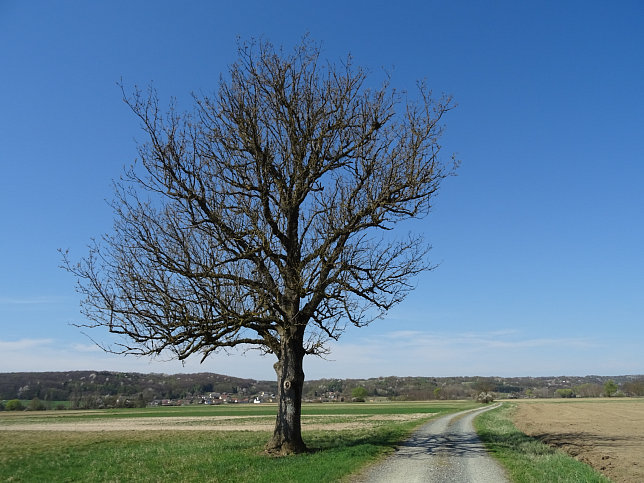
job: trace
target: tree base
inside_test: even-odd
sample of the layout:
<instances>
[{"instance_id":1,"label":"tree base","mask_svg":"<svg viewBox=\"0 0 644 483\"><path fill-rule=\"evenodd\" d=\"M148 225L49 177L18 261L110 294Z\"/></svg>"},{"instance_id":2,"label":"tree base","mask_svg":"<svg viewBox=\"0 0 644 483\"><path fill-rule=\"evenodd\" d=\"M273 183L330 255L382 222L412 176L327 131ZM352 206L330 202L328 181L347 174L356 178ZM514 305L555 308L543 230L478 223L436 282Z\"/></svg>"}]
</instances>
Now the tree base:
<instances>
[{"instance_id":1,"label":"tree base","mask_svg":"<svg viewBox=\"0 0 644 483\"><path fill-rule=\"evenodd\" d=\"M288 456L288 455L308 453L309 451L307 447L304 443L296 444L292 442L271 440L266 444L265 449L265 453L271 456L276 457Z\"/></svg>"}]
</instances>

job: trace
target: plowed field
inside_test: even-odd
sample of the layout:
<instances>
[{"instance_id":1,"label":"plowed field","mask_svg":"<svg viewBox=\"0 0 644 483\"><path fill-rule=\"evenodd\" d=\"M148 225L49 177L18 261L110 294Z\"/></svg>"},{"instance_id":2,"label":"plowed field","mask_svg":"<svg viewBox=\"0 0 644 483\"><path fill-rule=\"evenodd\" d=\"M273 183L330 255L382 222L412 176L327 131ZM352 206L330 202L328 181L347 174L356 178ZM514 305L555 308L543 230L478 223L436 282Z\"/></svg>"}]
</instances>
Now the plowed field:
<instances>
[{"instance_id":1,"label":"plowed field","mask_svg":"<svg viewBox=\"0 0 644 483\"><path fill-rule=\"evenodd\" d=\"M614 481L619 482L644 482L644 399L602 399L569 402L560 400L550 402L538 401L520 401L514 416L515 425L523 432L539 439L552 446L558 447L577 459L590 465Z\"/></svg>"}]
</instances>

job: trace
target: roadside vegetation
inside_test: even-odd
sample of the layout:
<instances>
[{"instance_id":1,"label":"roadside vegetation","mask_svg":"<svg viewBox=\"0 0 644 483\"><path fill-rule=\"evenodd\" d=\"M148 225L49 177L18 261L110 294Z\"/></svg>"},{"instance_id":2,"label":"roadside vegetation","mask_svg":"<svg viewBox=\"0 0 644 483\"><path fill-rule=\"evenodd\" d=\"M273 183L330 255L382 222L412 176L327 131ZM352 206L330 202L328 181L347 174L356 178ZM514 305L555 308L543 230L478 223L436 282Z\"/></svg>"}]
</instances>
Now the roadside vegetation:
<instances>
[{"instance_id":1,"label":"roadside vegetation","mask_svg":"<svg viewBox=\"0 0 644 483\"><path fill-rule=\"evenodd\" d=\"M481 439L492 454L506 469L512 481L519 483L564 482L608 483L610 480L594 470L590 466L578 461L559 450L553 448L519 431L511 421L510 416L516 406L506 403L499 408L486 412L477 417L474 422L475 428Z\"/></svg>"},{"instance_id":2,"label":"roadside vegetation","mask_svg":"<svg viewBox=\"0 0 644 483\"><path fill-rule=\"evenodd\" d=\"M264 452L266 431L111 431L73 432L51 431L11 431L11 426L18 423L70 422L101 418L108 422L120 419L178 416L195 417L219 415L224 416L251 417L274 420L276 409L274 405L160 408L89 411L47 411L35 413L1 413L0 419L0 481L157 481L170 479L177 481L292 481L305 482L338 481L390 451L415 428L430 418L478 406L472 401L449 402L357 404L310 404L303 407L305 415L318 417L326 422L358 422L371 416L386 415L426 414L426 417L406 421L382 420L376 425L366 425L362 429L354 424L347 430L308 430L303 426L304 439L313 452L280 458L269 457Z\"/></svg>"}]
</instances>

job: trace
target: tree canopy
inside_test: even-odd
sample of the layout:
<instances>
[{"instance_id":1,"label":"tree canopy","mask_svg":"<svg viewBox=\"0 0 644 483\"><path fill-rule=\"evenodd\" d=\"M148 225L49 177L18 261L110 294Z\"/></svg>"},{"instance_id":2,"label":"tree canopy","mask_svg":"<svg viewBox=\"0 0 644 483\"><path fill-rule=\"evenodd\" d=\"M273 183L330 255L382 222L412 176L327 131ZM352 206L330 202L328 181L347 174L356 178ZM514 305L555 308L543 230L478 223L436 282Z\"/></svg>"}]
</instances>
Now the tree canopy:
<instances>
[{"instance_id":1,"label":"tree canopy","mask_svg":"<svg viewBox=\"0 0 644 483\"><path fill-rule=\"evenodd\" d=\"M139 119L148 141L139 145L139 157L117 185L114 203L115 222L113 231L91 246L89 255L77 264L67 263L67 268L78 276L87 327L103 327L124 337L112 351L142 355L158 355L170 350L179 360L197 354L203 359L215 351L237 346L254 347L276 355L280 406L274 438L268 448L282 453L305 449L299 433L299 412L303 380L302 361L305 354L325 354L327 340L339 338L348 323L362 327L401 301L413 287L413 276L432 267L425 258L429 247L420 234L394 238L389 231L400 221L427 215L443 179L454 171L455 160L441 158L442 116L453 107L451 97L434 98L422 82L414 99L390 87L387 77L379 87L372 87L367 70L355 66L351 58L338 64L322 61L319 46L306 38L289 54L264 41L240 44L237 59L212 95L194 95L194 110L180 113L173 104L163 111L155 90L124 92L125 101Z\"/></svg>"}]
</instances>

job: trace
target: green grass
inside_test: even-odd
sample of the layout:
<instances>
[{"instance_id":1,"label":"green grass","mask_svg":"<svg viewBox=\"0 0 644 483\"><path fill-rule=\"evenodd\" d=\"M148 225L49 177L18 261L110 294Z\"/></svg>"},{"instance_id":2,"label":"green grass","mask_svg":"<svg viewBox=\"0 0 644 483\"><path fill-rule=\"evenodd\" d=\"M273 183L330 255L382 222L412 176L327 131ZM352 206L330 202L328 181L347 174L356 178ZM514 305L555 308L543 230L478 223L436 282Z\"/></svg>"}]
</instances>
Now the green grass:
<instances>
[{"instance_id":1,"label":"green grass","mask_svg":"<svg viewBox=\"0 0 644 483\"><path fill-rule=\"evenodd\" d=\"M219 406L209 406L203 405L172 407L155 407L135 409L81 410L22 412L18 413L0 412L0 425L3 421L3 414L15 422L50 422L55 421L68 422L88 420L120 419L154 417L180 417L223 416L248 417L267 416L274 417L277 412L277 404L249 405L228 404ZM467 409L476 405L466 401L435 401L437 402L375 403L323 403L303 404L302 409L303 416L322 415L372 415L411 414L415 413L426 414L446 413Z\"/></svg>"},{"instance_id":2,"label":"green grass","mask_svg":"<svg viewBox=\"0 0 644 483\"><path fill-rule=\"evenodd\" d=\"M518 483L565 482L608 482L611 481L589 466L570 457L562 451L553 448L519 431L510 420L510 415L515 407L506 403L498 409L485 412L476 418L474 423L477 432L486 446L507 470L511 480Z\"/></svg>"},{"instance_id":3,"label":"green grass","mask_svg":"<svg viewBox=\"0 0 644 483\"><path fill-rule=\"evenodd\" d=\"M253 406L165 408L98 411L87 413L62 411L14 415L0 414L0 481L196 481L319 482L340 480L393 449L395 445L426 419L407 422L386 421L360 429L333 431L304 431L303 437L313 453L273 459L262 452L271 433L254 431L219 432L215 431L139 431L105 432L3 431L3 426L9 430L11 422L38 422L51 417L69 422L85 417L102 418L161 416L263 416L275 414L275 406ZM474 407L470 402L445 402L439 403L326 404L304 405L304 415L332 416L328 421L358 421L368 415L424 413L428 418L435 413L446 413Z\"/></svg>"},{"instance_id":4,"label":"green grass","mask_svg":"<svg viewBox=\"0 0 644 483\"><path fill-rule=\"evenodd\" d=\"M39 437L38 449L34 447L32 435L21 433L19 438L2 441L3 446L11 443L15 450L0 456L0 479L19 481L159 481L167 479L175 481L309 481L336 481L378 455L383 449L390 448L402 437L406 436L409 425L401 425L397 428L379 428L370 434L357 435L348 431L328 433L319 432L304 434L308 444L320 450L314 453L283 458L272 458L261 453L268 436L266 432L203 432L195 431L175 433L144 432L130 433L95 433L91 434L69 433Z\"/></svg>"}]
</instances>

